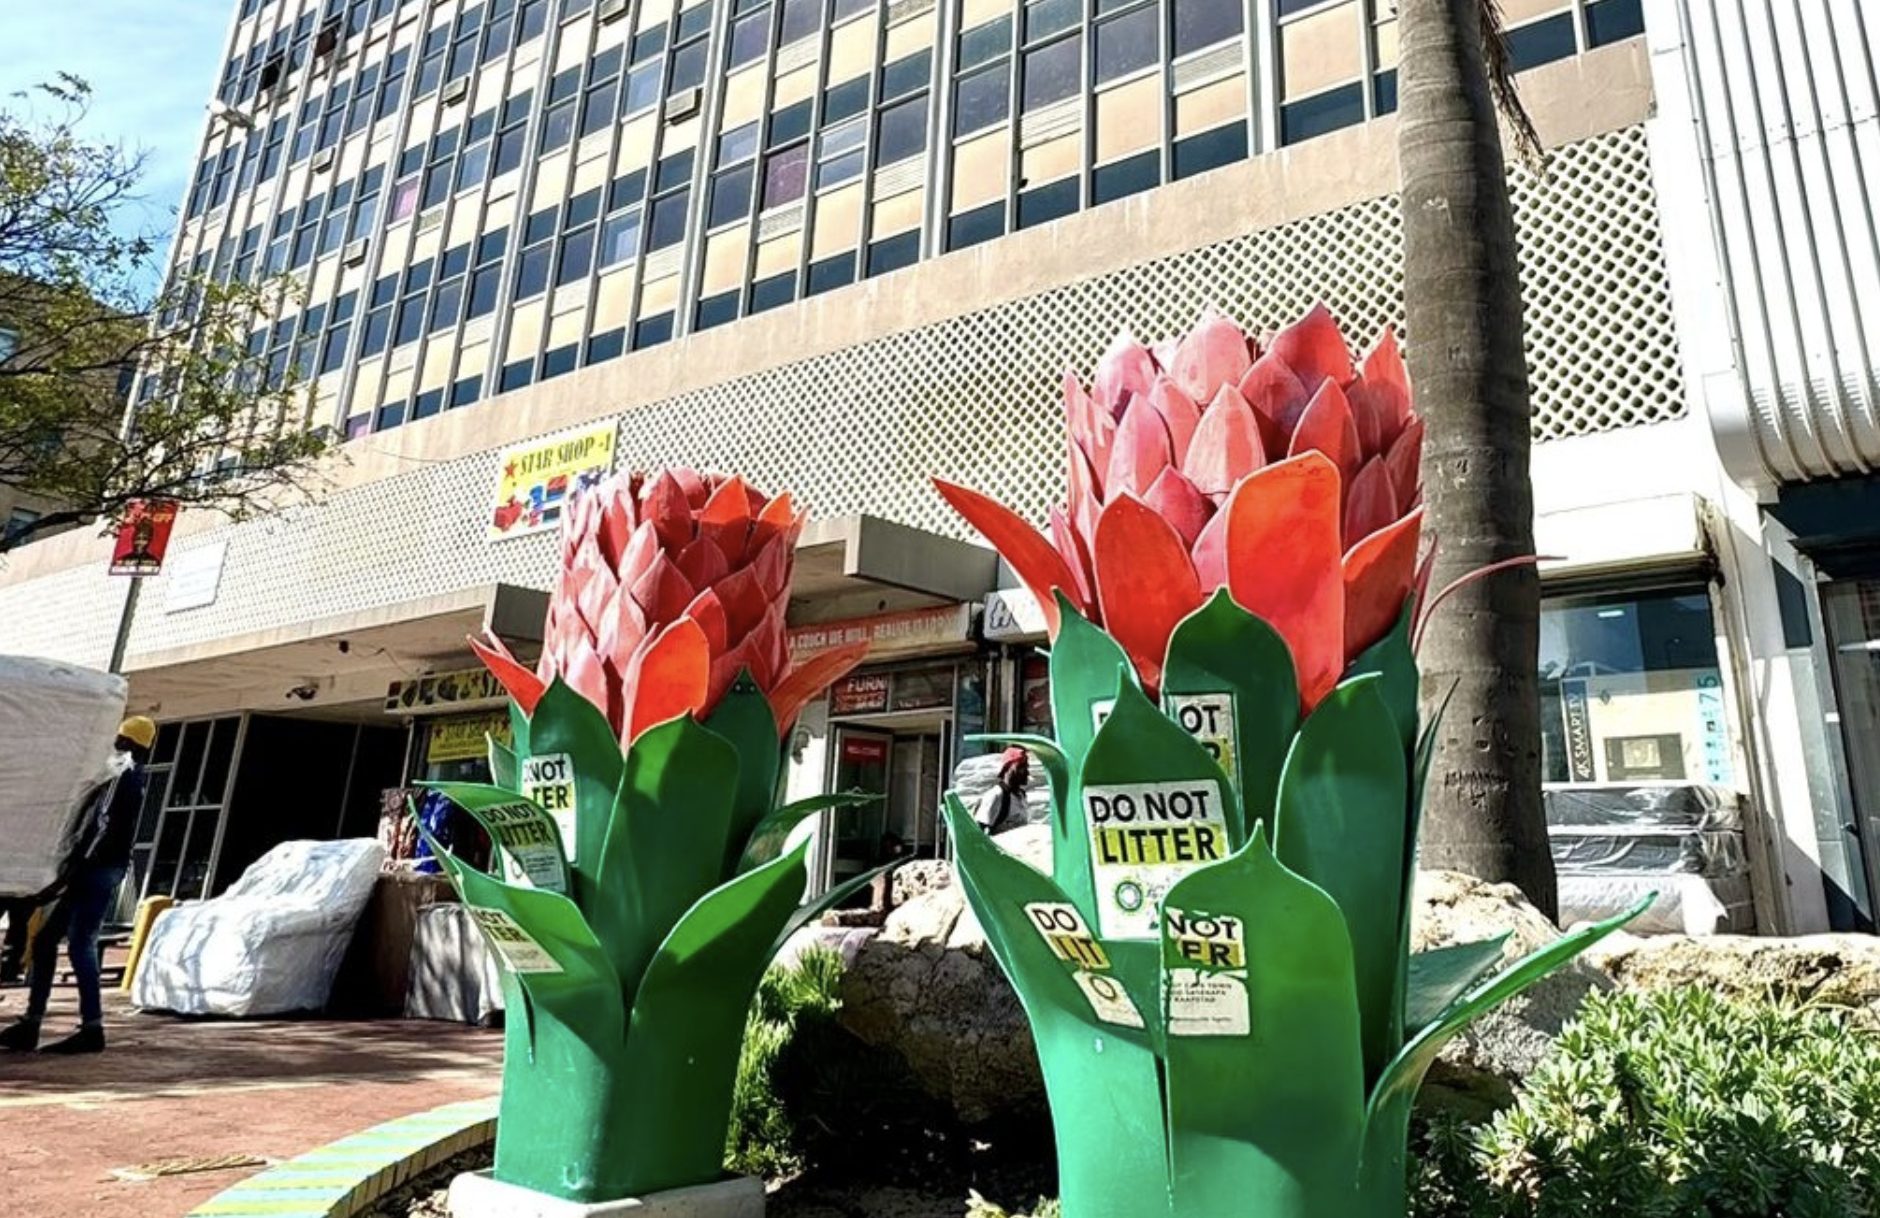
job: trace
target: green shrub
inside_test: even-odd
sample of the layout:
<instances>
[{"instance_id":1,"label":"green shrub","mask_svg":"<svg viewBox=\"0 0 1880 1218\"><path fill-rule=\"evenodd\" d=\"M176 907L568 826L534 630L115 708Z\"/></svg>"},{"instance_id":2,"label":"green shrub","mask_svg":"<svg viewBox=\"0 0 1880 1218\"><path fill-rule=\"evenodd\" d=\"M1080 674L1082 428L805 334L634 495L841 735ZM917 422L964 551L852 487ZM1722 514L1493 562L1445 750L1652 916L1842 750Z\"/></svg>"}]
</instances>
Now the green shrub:
<instances>
[{"instance_id":1,"label":"green shrub","mask_svg":"<svg viewBox=\"0 0 1880 1218\"><path fill-rule=\"evenodd\" d=\"M1880 1217L1880 1040L1841 1011L1789 1002L1745 1002L1690 989L1647 994L1596 995L1521 1089L1515 1105L1477 1129L1439 1121L1423 1130L1416 1210L1420 1218L1870 1218Z\"/></svg>"},{"instance_id":2,"label":"green shrub","mask_svg":"<svg viewBox=\"0 0 1880 1218\"><path fill-rule=\"evenodd\" d=\"M809 1025L833 1025L840 1006L842 963L838 953L813 947L802 954L795 966L770 968L761 981L749 1015L735 1083L727 1148L727 1167L736 1173L772 1177L790 1174L802 1168L802 1143L776 1084L778 1072L800 1030Z\"/></svg>"}]
</instances>

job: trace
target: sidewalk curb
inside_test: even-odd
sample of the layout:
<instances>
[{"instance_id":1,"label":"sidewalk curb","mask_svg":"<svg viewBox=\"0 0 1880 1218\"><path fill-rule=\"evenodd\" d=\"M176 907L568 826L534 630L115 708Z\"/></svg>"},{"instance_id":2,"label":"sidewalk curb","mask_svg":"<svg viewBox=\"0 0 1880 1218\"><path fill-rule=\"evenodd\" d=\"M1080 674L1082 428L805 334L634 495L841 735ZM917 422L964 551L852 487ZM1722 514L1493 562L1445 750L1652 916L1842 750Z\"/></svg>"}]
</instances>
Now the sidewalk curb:
<instances>
[{"instance_id":1,"label":"sidewalk curb","mask_svg":"<svg viewBox=\"0 0 1880 1218\"><path fill-rule=\"evenodd\" d=\"M224 1190L190 1212L187 1218L350 1218L405 1182L455 1155L491 1141L495 1133L497 1096L453 1103L374 1126L267 1169Z\"/></svg>"}]
</instances>

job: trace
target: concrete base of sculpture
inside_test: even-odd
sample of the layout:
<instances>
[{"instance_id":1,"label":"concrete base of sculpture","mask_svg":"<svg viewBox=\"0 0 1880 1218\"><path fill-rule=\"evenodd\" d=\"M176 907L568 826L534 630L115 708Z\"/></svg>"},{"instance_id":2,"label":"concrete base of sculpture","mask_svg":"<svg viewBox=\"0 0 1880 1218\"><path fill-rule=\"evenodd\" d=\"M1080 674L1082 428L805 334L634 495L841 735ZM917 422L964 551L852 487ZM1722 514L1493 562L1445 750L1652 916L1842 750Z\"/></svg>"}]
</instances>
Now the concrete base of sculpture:
<instances>
[{"instance_id":1,"label":"concrete base of sculpture","mask_svg":"<svg viewBox=\"0 0 1880 1218\"><path fill-rule=\"evenodd\" d=\"M670 1190L642 1197L591 1204L575 1202L494 1180L488 1172L459 1174L450 1185L447 1207L452 1218L763 1218L765 1211L765 1189L762 1180L752 1177L740 1177L716 1183Z\"/></svg>"}]
</instances>

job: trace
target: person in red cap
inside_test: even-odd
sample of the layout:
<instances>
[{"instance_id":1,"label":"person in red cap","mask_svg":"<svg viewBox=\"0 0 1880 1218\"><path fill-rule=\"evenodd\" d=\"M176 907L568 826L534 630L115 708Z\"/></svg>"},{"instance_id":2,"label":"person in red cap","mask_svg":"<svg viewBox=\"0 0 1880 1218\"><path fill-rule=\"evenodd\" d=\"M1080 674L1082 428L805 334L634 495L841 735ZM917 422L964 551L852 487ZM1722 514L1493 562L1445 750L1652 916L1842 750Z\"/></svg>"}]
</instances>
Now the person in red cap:
<instances>
[{"instance_id":1,"label":"person in red cap","mask_svg":"<svg viewBox=\"0 0 1880 1218\"><path fill-rule=\"evenodd\" d=\"M1004 750L999 777L995 785L982 796L975 810L975 818L988 834L995 834L1005 829L1022 825L1028 821L1026 793L1030 777L1028 752L1019 746Z\"/></svg>"}]
</instances>

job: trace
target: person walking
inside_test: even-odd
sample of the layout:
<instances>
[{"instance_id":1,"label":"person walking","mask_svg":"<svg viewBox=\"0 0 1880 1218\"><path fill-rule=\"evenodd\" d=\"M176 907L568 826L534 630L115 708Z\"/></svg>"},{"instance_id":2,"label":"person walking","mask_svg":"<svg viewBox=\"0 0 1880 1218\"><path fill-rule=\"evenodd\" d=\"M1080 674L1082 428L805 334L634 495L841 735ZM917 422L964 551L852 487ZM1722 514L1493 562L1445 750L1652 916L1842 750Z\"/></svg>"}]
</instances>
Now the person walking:
<instances>
[{"instance_id":1,"label":"person walking","mask_svg":"<svg viewBox=\"0 0 1880 1218\"><path fill-rule=\"evenodd\" d=\"M24 1016L0 1032L0 1049L29 1052L38 1047L40 1028L48 1006L60 939L64 937L79 994L81 1026L75 1033L46 1047L43 1052L65 1054L100 1052L105 1046L97 944L98 934L127 869L146 786L146 768L158 729L151 719L135 715L123 721L114 744L113 777L92 797L64 871L63 890L33 942L28 1008Z\"/></svg>"},{"instance_id":2,"label":"person walking","mask_svg":"<svg viewBox=\"0 0 1880 1218\"><path fill-rule=\"evenodd\" d=\"M1026 794L1030 778L1030 755L1025 749L1016 746L1004 750L998 781L981 798L975 809L975 819L989 835L1027 823L1028 817Z\"/></svg>"}]
</instances>

